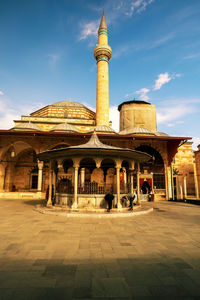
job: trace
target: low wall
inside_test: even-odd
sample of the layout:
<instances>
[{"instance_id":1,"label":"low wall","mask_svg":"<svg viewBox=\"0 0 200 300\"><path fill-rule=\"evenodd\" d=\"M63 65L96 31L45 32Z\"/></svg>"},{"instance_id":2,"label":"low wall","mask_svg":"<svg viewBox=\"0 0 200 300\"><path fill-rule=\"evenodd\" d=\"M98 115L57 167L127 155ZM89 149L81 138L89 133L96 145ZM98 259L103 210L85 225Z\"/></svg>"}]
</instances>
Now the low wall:
<instances>
[{"instance_id":1,"label":"low wall","mask_svg":"<svg viewBox=\"0 0 200 300\"><path fill-rule=\"evenodd\" d=\"M45 193L41 192L0 192L0 198L3 199L44 199L45 197Z\"/></svg>"},{"instance_id":2,"label":"low wall","mask_svg":"<svg viewBox=\"0 0 200 300\"><path fill-rule=\"evenodd\" d=\"M81 208L88 208L86 207L95 208L106 208L107 206L107 204L104 198L105 196L104 194L100 195L101 194L94 194L90 195L84 194L78 194L78 207ZM72 202L73 204L74 195L70 194L56 194L56 204L61 205L67 206L67 207L71 208ZM117 195L114 195L115 197L113 201L113 208L117 203Z\"/></svg>"}]
</instances>

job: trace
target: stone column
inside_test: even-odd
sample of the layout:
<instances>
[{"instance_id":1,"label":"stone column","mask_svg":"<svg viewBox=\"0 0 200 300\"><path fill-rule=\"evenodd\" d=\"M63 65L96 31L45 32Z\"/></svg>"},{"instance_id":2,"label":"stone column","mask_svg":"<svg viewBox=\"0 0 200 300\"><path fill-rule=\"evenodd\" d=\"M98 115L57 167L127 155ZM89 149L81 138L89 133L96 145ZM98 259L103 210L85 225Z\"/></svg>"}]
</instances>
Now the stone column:
<instances>
[{"instance_id":1,"label":"stone column","mask_svg":"<svg viewBox=\"0 0 200 300\"><path fill-rule=\"evenodd\" d=\"M81 176L81 187L84 191L85 181L85 168L81 168L80 176L81 174L80 178Z\"/></svg>"},{"instance_id":2,"label":"stone column","mask_svg":"<svg viewBox=\"0 0 200 300\"><path fill-rule=\"evenodd\" d=\"M197 199L199 199L199 190L198 186L197 173L196 166L196 162L195 161L193 162L194 168L194 175L195 189L195 194Z\"/></svg>"},{"instance_id":3,"label":"stone column","mask_svg":"<svg viewBox=\"0 0 200 300\"><path fill-rule=\"evenodd\" d=\"M137 203L139 206L140 202L140 165L138 162L137 175Z\"/></svg>"},{"instance_id":4,"label":"stone column","mask_svg":"<svg viewBox=\"0 0 200 300\"><path fill-rule=\"evenodd\" d=\"M127 193L127 173L126 168L123 168L124 176L124 192Z\"/></svg>"},{"instance_id":5,"label":"stone column","mask_svg":"<svg viewBox=\"0 0 200 300\"><path fill-rule=\"evenodd\" d=\"M63 160L61 159L57 160L58 167L57 165L58 169L58 174L63 174L64 172L63 164Z\"/></svg>"},{"instance_id":6,"label":"stone column","mask_svg":"<svg viewBox=\"0 0 200 300\"><path fill-rule=\"evenodd\" d=\"M119 211L122 207L120 200L120 166L116 166L116 170L117 184L117 207Z\"/></svg>"},{"instance_id":7,"label":"stone column","mask_svg":"<svg viewBox=\"0 0 200 300\"><path fill-rule=\"evenodd\" d=\"M169 166L168 168L167 166L167 170L168 182L168 195L170 201L172 198L172 181L171 170L171 166Z\"/></svg>"},{"instance_id":8,"label":"stone column","mask_svg":"<svg viewBox=\"0 0 200 300\"><path fill-rule=\"evenodd\" d=\"M52 163L50 160L49 165L49 193L48 197L47 206L52 206Z\"/></svg>"},{"instance_id":9,"label":"stone column","mask_svg":"<svg viewBox=\"0 0 200 300\"><path fill-rule=\"evenodd\" d=\"M0 192L3 192L4 191L4 187L5 175L5 163L1 162L3 163L0 163Z\"/></svg>"},{"instance_id":10,"label":"stone column","mask_svg":"<svg viewBox=\"0 0 200 300\"><path fill-rule=\"evenodd\" d=\"M187 196L187 183L186 176L184 176L184 197L186 200Z\"/></svg>"},{"instance_id":11,"label":"stone column","mask_svg":"<svg viewBox=\"0 0 200 300\"><path fill-rule=\"evenodd\" d=\"M39 192L43 191L42 190L43 173L43 169L44 163L43 161L39 161L38 159L38 189L37 187L38 191Z\"/></svg>"},{"instance_id":12,"label":"stone column","mask_svg":"<svg viewBox=\"0 0 200 300\"><path fill-rule=\"evenodd\" d=\"M131 186L131 193L132 195L134 191L133 186L133 170L131 170L131 178L130 176L131 182L130 181Z\"/></svg>"},{"instance_id":13,"label":"stone column","mask_svg":"<svg viewBox=\"0 0 200 300\"><path fill-rule=\"evenodd\" d=\"M72 205L72 209L77 209L78 207L78 175L79 163L75 163L74 166L74 200Z\"/></svg>"},{"instance_id":14,"label":"stone column","mask_svg":"<svg viewBox=\"0 0 200 300\"><path fill-rule=\"evenodd\" d=\"M5 191L8 192L12 191L13 184L14 174L14 164L13 162L9 162L7 165L6 171L5 174Z\"/></svg>"},{"instance_id":15,"label":"stone column","mask_svg":"<svg viewBox=\"0 0 200 300\"><path fill-rule=\"evenodd\" d=\"M169 200L168 187L168 178L167 169L167 165L165 162L164 166L165 172L165 188L166 196L166 200Z\"/></svg>"}]
</instances>

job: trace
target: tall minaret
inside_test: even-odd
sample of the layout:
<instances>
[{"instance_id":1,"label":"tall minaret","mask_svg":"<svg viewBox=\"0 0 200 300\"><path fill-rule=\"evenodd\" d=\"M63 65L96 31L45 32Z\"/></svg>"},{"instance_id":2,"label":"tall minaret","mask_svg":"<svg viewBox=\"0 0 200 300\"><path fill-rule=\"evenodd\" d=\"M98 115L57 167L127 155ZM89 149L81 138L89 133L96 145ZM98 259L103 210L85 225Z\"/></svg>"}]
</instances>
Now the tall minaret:
<instances>
[{"instance_id":1,"label":"tall minaret","mask_svg":"<svg viewBox=\"0 0 200 300\"><path fill-rule=\"evenodd\" d=\"M103 14L101 20L98 32L98 43L95 48L94 51L94 56L97 61L97 76L96 99L96 125L109 125L109 79L108 70L109 58L110 60L112 54L112 50L110 46L108 46L108 32L105 18L104 14L104 10L103 9Z\"/></svg>"}]
</instances>

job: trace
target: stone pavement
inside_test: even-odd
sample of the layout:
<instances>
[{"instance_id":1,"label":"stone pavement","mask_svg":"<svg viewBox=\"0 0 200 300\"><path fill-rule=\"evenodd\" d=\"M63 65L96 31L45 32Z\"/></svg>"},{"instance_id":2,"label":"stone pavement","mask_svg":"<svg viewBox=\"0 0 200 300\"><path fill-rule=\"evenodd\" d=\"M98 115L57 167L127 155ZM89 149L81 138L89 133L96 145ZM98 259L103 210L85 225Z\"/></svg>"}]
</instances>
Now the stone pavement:
<instances>
[{"instance_id":1,"label":"stone pavement","mask_svg":"<svg viewBox=\"0 0 200 300\"><path fill-rule=\"evenodd\" d=\"M153 204L155 209L152 213L135 217L102 219L98 218L67 218L55 215L41 214L33 210L37 202L29 200L0 200L0 300L17 299L23 300L80 299L164 299L200 299L200 206L183 203L164 202Z\"/></svg>"}]
</instances>

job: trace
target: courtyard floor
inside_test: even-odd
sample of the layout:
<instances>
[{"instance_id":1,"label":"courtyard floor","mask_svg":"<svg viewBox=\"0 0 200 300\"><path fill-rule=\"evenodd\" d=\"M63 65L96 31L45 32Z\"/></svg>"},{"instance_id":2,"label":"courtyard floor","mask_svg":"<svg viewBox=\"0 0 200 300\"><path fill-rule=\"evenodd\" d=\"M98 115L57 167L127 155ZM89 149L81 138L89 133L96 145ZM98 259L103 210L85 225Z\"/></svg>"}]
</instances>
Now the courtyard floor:
<instances>
[{"instance_id":1,"label":"courtyard floor","mask_svg":"<svg viewBox=\"0 0 200 300\"><path fill-rule=\"evenodd\" d=\"M41 214L33 209L40 202L28 200L0 200L0 300L13 299L17 300L56 299L138 299L200 299L200 207L186 203L168 202L153 203L154 211L146 215L115 218L67 218L63 216Z\"/></svg>"}]
</instances>

